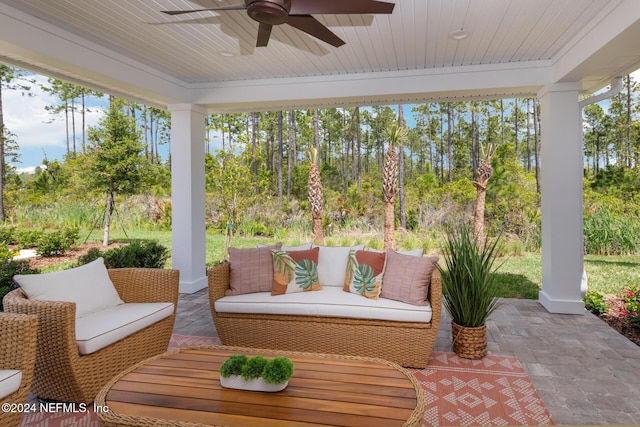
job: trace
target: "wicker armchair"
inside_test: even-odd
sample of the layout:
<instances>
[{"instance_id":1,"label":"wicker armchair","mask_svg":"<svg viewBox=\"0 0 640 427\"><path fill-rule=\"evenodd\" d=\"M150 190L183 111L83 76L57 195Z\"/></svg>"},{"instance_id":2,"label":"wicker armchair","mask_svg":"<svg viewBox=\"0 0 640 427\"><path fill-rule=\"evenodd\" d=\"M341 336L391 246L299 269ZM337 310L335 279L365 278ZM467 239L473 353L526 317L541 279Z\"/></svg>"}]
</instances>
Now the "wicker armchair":
<instances>
[{"instance_id":1,"label":"wicker armchair","mask_svg":"<svg viewBox=\"0 0 640 427\"><path fill-rule=\"evenodd\" d=\"M0 313L0 369L20 370L22 374L21 384L18 390L2 399L2 403L17 404L26 403L32 381L36 356L37 317L11 313ZM19 426L22 413L17 411L11 412L0 411L0 425L5 427Z\"/></svg>"},{"instance_id":2,"label":"wicker armchair","mask_svg":"<svg viewBox=\"0 0 640 427\"><path fill-rule=\"evenodd\" d=\"M39 398L70 402L91 402L103 386L115 375L139 361L166 351L172 333L178 300L179 270L135 268L109 269L109 275L121 299L126 303L163 302L174 302L174 311L172 315L121 340L93 353L86 355L79 355L76 342L75 319L75 303L60 301L43 301L29 300L19 288L5 295L3 302L5 311L38 315L38 344L32 393Z\"/></svg>"}]
</instances>

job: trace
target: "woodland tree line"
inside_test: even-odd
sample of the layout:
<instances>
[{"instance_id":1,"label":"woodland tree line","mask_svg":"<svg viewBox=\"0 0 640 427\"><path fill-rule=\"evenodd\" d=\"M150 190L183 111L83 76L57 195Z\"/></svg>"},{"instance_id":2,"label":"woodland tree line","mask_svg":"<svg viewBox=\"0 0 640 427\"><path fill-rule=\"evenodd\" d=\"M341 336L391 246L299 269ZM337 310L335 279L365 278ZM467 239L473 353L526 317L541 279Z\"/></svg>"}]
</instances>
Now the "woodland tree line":
<instances>
[{"instance_id":1,"label":"woodland tree line","mask_svg":"<svg viewBox=\"0 0 640 427\"><path fill-rule=\"evenodd\" d=\"M540 132L539 105L536 98L434 103L406 106L374 106L209 115L206 124L205 158L207 178L207 226L224 231L231 223L237 233L274 235L285 229L311 230L308 194L311 149L316 149L324 199L323 227L329 233L344 229L368 233L383 229L382 176L389 140L387 132L394 124L406 128L406 138L397 148L398 196L395 200L396 228L428 238L450 221L473 216L476 174L487 148L492 150L491 163L493 172L486 191L486 223L489 234L504 233L526 250L536 250L540 243ZM67 131L67 153L62 161L45 159L35 174L19 174L6 163L18 155L19 137L5 127L0 108L2 199L0 216L9 222L33 225L36 215L28 216L27 210L42 212L48 205L102 204L108 214L110 204L136 205L147 227L167 227L170 223L170 159L160 155L162 145L170 144L170 117L167 112L103 95L62 81L50 79L43 89L55 95L59 102L48 107L52 120L64 120ZM584 109L585 236L589 227L602 229L605 220L610 227L632 229L639 217L638 200L640 185L640 108L638 83L626 76L624 90L606 103L589 105ZM27 96L32 82L26 72L0 65L1 91L20 90ZM105 117L96 127L86 127L87 99L104 99ZM640 251L640 230L633 244L617 244L603 252L626 253ZM99 184L90 176L123 162L121 170ZM96 159L110 149L113 153L101 160ZM587 238L586 250L594 249ZM12 106L0 104L6 112ZM121 137L125 144L115 143Z\"/></svg>"}]
</instances>

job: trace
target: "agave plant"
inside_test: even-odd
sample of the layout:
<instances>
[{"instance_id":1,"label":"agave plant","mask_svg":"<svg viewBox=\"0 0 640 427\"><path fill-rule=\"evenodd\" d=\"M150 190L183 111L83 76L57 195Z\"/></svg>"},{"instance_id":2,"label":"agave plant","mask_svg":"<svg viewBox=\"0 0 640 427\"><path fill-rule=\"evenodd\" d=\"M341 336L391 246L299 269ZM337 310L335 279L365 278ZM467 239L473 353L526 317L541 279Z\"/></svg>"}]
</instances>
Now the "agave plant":
<instances>
[{"instance_id":1,"label":"agave plant","mask_svg":"<svg viewBox=\"0 0 640 427\"><path fill-rule=\"evenodd\" d=\"M480 243L475 235L471 233L468 227L463 225L454 232L447 234L443 252L444 267L437 266L441 270L442 280L443 304L455 323L464 327L478 327L483 326L488 318L499 306L498 290L494 265L499 239L484 242Z\"/></svg>"}]
</instances>

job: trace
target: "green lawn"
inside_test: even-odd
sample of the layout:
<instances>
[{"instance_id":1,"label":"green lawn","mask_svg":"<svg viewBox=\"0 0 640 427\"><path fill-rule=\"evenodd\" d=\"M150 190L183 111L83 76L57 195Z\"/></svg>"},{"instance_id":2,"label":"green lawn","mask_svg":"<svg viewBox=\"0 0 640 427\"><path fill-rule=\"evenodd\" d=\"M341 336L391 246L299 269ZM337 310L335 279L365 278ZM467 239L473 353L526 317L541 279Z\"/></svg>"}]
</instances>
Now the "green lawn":
<instances>
[{"instance_id":1,"label":"green lawn","mask_svg":"<svg viewBox=\"0 0 640 427\"><path fill-rule=\"evenodd\" d=\"M585 260L585 267L588 277L589 289L605 294L618 293L630 288L637 288L640 284L640 256L602 256L586 255ZM502 289L501 297L537 299L542 282L541 253L529 253L523 255L501 258L495 263L500 267L497 271L498 279ZM171 231L146 231L132 230L125 233L121 230L114 230L111 235L111 241L134 239L154 239L166 247L171 248ZM224 235L207 233L206 238L206 260L208 266L223 258L224 246ZM255 238L233 237L233 247L255 247L257 243L269 244L277 242L275 238ZM102 233L96 230L89 235L89 241L102 241ZM292 242L286 241L286 245L295 245L305 242ZM87 238L87 234L81 233L81 241ZM168 266L172 265L169 259Z\"/></svg>"}]
</instances>

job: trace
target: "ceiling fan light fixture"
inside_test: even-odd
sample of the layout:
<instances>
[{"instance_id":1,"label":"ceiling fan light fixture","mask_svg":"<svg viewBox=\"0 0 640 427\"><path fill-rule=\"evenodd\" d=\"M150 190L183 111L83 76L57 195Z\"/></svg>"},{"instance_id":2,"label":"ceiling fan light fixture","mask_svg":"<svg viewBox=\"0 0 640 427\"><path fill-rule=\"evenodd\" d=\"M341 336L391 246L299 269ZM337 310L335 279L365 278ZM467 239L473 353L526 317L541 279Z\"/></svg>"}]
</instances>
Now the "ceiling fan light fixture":
<instances>
[{"instance_id":1,"label":"ceiling fan light fixture","mask_svg":"<svg viewBox=\"0 0 640 427\"><path fill-rule=\"evenodd\" d=\"M459 41L463 40L469 37L471 33L463 29L459 29L461 30L457 30L450 33L449 36L452 40Z\"/></svg>"}]
</instances>

